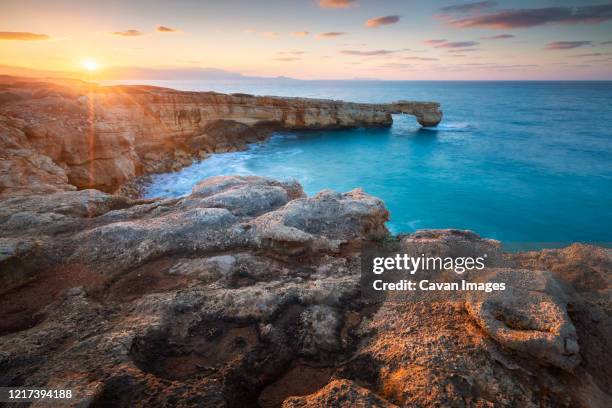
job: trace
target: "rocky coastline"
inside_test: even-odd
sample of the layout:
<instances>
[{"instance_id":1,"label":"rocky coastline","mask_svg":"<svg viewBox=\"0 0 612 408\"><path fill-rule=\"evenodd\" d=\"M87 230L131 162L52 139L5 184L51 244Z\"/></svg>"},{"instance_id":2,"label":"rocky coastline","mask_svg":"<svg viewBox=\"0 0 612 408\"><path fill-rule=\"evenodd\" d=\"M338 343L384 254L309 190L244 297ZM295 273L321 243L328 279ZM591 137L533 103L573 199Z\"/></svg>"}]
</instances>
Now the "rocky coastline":
<instances>
[{"instance_id":1,"label":"rocky coastline","mask_svg":"<svg viewBox=\"0 0 612 408\"><path fill-rule=\"evenodd\" d=\"M149 86L103 86L77 81L50 81L0 76L0 153L3 157L0 172L0 197L10 197L18 194L43 193L89 188L113 192L137 176L177 170L211 153L244 150L248 144L266 139L275 130L328 129L392 125L392 114L404 113L415 116L423 126L436 126L443 116L438 103L401 101L389 104L368 104L319 99L289 98L208 92L188 92Z\"/></svg>"},{"instance_id":2,"label":"rocky coastline","mask_svg":"<svg viewBox=\"0 0 612 408\"><path fill-rule=\"evenodd\" d=\"M226 176L203 180L187 198L135 200L94 190L71 191L11 198L0 202L0 267L3 292L0 297L0 385L36 385L74 389L78 397L71 406L108 407L154 406L303 407L332 406L452 406L609 407L612 362L609 350L611 329L610 276L612 257L609 250L578 243L563 249L513 254L502 254L499 243L466 231L432 230L392 238L384 225L389 215L382 202L358 189L342 194L326 190L307 198L299 185L255 177ZM394 301L391 296L375 302L360 295L360 253L362 246L391 239L410 250L453 256L469 247L476 252L486 251L494 261L487 269L507 282L512 292L489 299L450 299L433 302Z\"/></svg>"},{"instance_id":3,"label":"rocky coastline","mask_svg":"<svg viewBox=\"0 0 612 408\"><path fill-rule=\"evenodd\" d=\"M265 138L271 116L284 112L283 127L389 126L391 113L417 109L405 103L381 106L295 99L192 93L145 87L97 88L95 100L72 90L83 84L10 85L0 92L1 177L0 228L0 385L74 389L70 407L224 406L229 407L439 407L610 407L612 399L612 314L612 251L592 245L574 244L565 248L518 253L503 253L500 243L465 230L428 230L393 237L385 227L389 214L383 202L359 189L341 193L325 190L308 198L299 184L252 176L219 176L200 181L189 196L178 198L136 199L112 192L136 175L163 170L168 164L219 149L237 149L254 138ZM363 248L390 242L414 254L424 252L445 256L489 253L486 273L504 280L511 290L488 298L451 298L428 302L399 301L391 295L375 300L362 296L361 259ZM202 125L200 99L214 100L216 120ZM438 106L418 105L434 116ZM192 141L195 148L177 156ZM89 122L82 106L90 106ZM140 138L150 134L150 145Z\"/></svg>"}]
</instances>

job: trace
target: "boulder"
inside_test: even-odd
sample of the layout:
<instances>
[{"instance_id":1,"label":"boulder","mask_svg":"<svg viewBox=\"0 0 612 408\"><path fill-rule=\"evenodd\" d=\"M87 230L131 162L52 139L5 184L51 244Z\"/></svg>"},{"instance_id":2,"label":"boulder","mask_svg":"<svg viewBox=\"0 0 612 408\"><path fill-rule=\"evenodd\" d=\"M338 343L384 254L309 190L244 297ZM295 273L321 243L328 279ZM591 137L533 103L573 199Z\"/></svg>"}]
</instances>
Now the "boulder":
<instances>
[{"instance_id":1,"label":"boulder","mask_svg":"<svg viewBox=\"0 0 612 408\"><path fill-rule=\"evenodd\" d=\"M467 310L485 332L505 347L533 357L543 364L550 364L571 372L581 361L576 330L567 312L567 305L570 298L564 291L562 286L550 272L525 270L501 269L488 272L487 281L496 282L504 282L507 286L506 290L483 295L473 295L467 303Z\"/></svg>"}]
</instances>

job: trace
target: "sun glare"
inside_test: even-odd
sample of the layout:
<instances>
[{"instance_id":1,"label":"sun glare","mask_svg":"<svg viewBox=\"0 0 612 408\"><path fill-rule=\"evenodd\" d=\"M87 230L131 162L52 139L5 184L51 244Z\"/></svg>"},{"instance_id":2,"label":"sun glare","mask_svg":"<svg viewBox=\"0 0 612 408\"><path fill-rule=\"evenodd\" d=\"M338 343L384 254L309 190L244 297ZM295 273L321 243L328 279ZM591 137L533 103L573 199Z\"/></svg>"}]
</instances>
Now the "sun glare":
<instances>
[{"instance_id":1,"label":"sun glare","mask_svg":"<svg viewBox=\"0 0 612 408\"><path fill-rule=\"evenodd\" d=\"M86 70L91 72L97 70L99 66L99 64L95 61L92 59L86 59L82 61L82 65Z\"/></svg>"}]
</instances>

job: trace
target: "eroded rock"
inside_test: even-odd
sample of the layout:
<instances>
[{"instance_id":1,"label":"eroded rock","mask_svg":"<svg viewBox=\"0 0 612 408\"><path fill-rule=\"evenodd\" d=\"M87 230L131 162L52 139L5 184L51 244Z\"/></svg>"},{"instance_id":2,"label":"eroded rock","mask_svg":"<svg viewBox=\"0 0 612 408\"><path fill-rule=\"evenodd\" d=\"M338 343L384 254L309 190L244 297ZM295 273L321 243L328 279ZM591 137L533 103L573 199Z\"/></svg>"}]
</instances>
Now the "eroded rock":
<instances>
[{"instance_id":1,"label":"eroded rock","mask_svg":"<svg viewBox=\"0 0 612 408\"><path fill-rule=\"evenodd\" d=\"M487 278L492 281L505 282L508 289L483 296L475 296L467 302L467 309L477 322L489 335L503 346L529 355L546 364L551 364L571 372L581 361L576 331L567 312L569 297L550 273L545 271L517 270L492 270Z\"/></svg>"},{"instance_id":2,"label":"eroded rock","mask_svg":"<svg viewBox=\"0 0 612 408\"><path fill-rule=\"evenodd\" d=\"M443 256L481 256L483 251L504 264L490 263L485 271L469 272L456 279L505 281L509 291L468 298L451 298L414 302L388 297L376 302L362 296L360 254L363 244L389 239L385 224L388 214L382 202L357 189L344 194L328 191L306 198L299 185L255 177L228 176L203 180L187 198L134 200L91 190L14 198L0 202L0 240L2 251L2 291L0 297L0 383L7 386L28 385L69 387L77 391L76 405L95 407L195 406L261 407L360 406L514 406L537 407L608 406L610 401L609 326L611 312L602 298L610 271L606 253L593 246L524 254L503 254L498 244L469 232L449 230L423 231L399 239L403 249ZM591 283L575 290L582 278L571 278L586 265L597 269L598 297L590 297Z\"/></svg>"}]
</instances>

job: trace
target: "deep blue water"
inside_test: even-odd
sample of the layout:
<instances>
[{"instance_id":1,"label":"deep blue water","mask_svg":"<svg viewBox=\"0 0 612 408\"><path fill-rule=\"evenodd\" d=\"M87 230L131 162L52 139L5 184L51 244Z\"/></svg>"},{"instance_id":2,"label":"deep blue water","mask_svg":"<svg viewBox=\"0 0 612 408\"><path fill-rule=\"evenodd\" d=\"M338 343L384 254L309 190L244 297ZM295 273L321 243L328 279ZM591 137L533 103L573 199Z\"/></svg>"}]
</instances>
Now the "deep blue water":
<instances>
[{"instance_id":1,"label":"deep blue water","mask_svg":"<svg viewBox=\"0 0 612 408\"><path fill-rule=\"evenodd\" d=\"M437 129L422 129L411 116L396 116L390 129L301 132L280 135L245 152L219 154L176 173L155 176L147 196L176 196L187 194L198 180L212 175L233 174L252 174L299 181L309 195L326 188L345 191L358 187L384 200L391 213L390 229L395 232L407 232L423 228L463 228L509 243L612 242L612 82L443 82L323 81L160 81L156 84L182 89L341 99L362 102L389 102L400 99L437 101L442 104L444 119Z\"/></svg>"}]
</instances>

